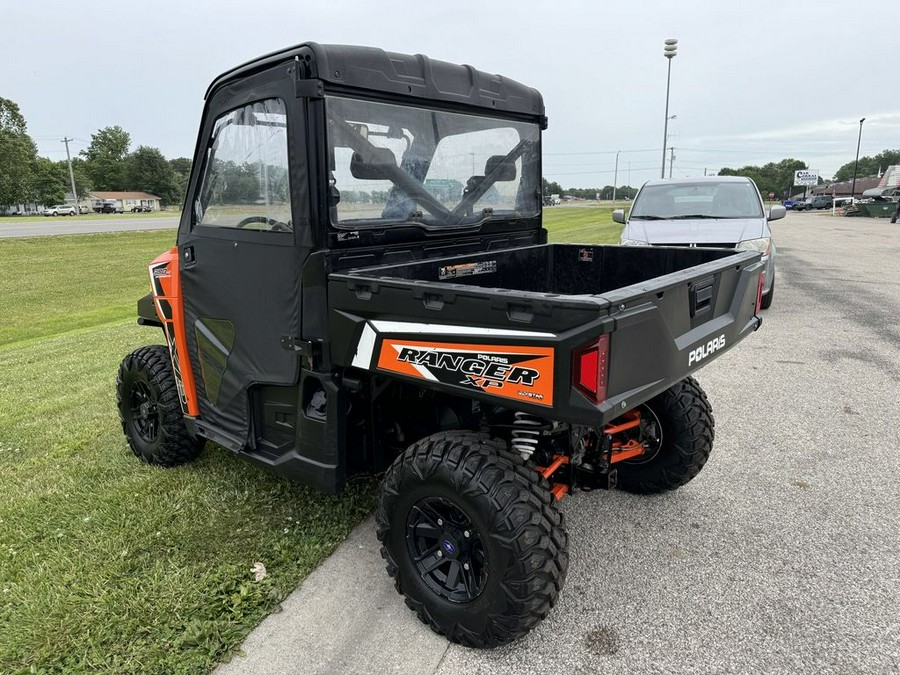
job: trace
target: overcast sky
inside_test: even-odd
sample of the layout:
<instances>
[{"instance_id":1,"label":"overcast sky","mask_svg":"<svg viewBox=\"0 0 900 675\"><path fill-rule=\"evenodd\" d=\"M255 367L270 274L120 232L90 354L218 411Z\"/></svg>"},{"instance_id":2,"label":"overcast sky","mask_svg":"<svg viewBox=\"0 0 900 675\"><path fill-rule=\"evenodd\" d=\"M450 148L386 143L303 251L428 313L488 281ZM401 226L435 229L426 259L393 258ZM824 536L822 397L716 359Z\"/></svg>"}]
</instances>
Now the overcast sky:
<instances>
[{"instance_id":1,"label":"overcast sky","mask_svg":"<svg viewBox=\"0 0 900 675\"><path fill-rule=\"evenodd\" d=\"M609 2L548 2L446 0L305 2L298 0L158 0L154 2L5 0L0 41L0 95L19 103L42 156L64 159L63 135L74 137L73 152L84 149L97 129L118 123L132 135L132 146L158 146L167 157L192 156L206 87L218 73L261 54L305 41L371 45L475 66L534 86L543 93L550 125L544 136L544 175L568 187L593 187L613 183L616 151L620 150L618 183L637 185L660 174L666 81L663 40L678 38L678 54L672 64L670 144L675 147L674 176L696 176L704 172L795 157L826 177L855 156L859 119L864 116L861 156L900 146L900 83L896 71L900 15L890 2L688 0Z\"/></svg>"}]
</instances>

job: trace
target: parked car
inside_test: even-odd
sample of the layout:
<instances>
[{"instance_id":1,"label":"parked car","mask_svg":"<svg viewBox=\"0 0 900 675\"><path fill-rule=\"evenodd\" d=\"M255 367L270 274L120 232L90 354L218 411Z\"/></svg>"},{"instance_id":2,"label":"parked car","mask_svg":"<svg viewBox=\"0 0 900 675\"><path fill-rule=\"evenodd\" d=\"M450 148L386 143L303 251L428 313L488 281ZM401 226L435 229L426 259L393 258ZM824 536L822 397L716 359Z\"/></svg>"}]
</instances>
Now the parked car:
<instances>
[{"instance_id":1,"label":"parked car","mask_svg":"<svg viewBox=\"0 0 900 675\"><path fill-rule=\"evenodd\" d=\"M93 210L97 213L124 213L124 208L118 204L115 200L107 200L105 201L99 202L94 205Z\"/></svg>"},{"instance_id":2,"label":"parked car","mask_svg":"<svg viewBox=\"0 0 900 675\"><path fill-rule=\"evenodd\" d=\"M131 212L135 213L144 212L152 212L152 207L148 205L136 205L131 208Z\"/></svg>"},{"instance_id":3,"label":"parked car","mask_svg":"<svg viewBox=\"0 0 900 675\"><path fill-rule=\"evenodd\" d=\"M766 211L758 189L752 179L736 176L719 176L687 179L659 179L646 182L636 196L627 219L623 209L613 211L613 221L625 224L620 244L638 246L655 245L700 248L712 247L759 251L765 264L764 285L761 306L764 310L771 306L774 293L776 248L768 222L785 217L786 209L781 205L773 205Z\"/></svg>"},{"instance_id":4,"label":"parked car","mask_svg":"<svg viewBox=\"0 0 900 675\"><path fill-rule=\"evenodd\" d=\"M810 200L806 199L800 199L798 200L794 200L793 207L793 211L801 211L811 209Z\"/></svg>"},{"instance_id":5,"label":"parked car","mask_svg":"<svg viewBox=\"0 0 900 675\"><path fill-rule=\"evenodd\" d=\"M86 206L82 204L83 205L79 205L78 210L79 210L79 214L86 214L90 212L90 209Z\"/></svg>"},{"instance_id":6,"label":"parked car","mask_svg":"<svg viewBox=\"0 0 900 675\"><path fill-rule=\"evenodd\" d=\"M785 199L782 203L786 210L790 210L794 208L795 202L793 199Z\"/></svg>"},{"instance_id":7,"label":"parked car","mask_svg":"<svg viewBox=\"0 0 900 675\"><path fill-rule=\"evenodd\" d=\"M65 216L76 216L76 210L74 206L70 205L66 205L56 205L47 207L42 211L42 215L49 217L58 215Z\"/></svg>"},{"instance_id":8,"label":"parked car","mask_svg":"<svg viewBox=\"0 0 900 675\"><path fill-rule=\"evenodd\" d=\"M828 208L828 209L832 208L832 197L824 195L818 195L813 198L810 204L810 208L819 210Z\"/></svg>"}]
</instances>

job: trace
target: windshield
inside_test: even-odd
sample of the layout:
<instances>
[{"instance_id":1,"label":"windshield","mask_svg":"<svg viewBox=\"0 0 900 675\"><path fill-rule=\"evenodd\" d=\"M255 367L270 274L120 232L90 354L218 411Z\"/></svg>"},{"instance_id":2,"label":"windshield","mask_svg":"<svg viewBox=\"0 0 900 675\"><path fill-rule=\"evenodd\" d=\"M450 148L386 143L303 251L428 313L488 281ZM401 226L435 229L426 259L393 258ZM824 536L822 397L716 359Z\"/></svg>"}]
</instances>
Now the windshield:
<instances>
[{"instance_id":1,"label":"windshield","mask_svg":"<svg viewBox=\"0 0 900 675\"><path fill-rule=\"evenodd\" d=\"M709 182L645 185L636 198L630 214L630 219L667 219L714 218L718 219L762 217L762 209L756 188L750 183L738 182Z\"/></svg>"},{"instance_id":2,"label":"windshield","mask_svg":"<svg viewBox=\"0 0 900 675\"><path fill-rule=\"evenodd\" d=\"M381 226L392 223L416 223L437 227L473 224L488 218L537 216L540 212L539 191L539 129L537 124L329 96L326 100L328 129L332 223L342 227Z\"/></svg>"}]
</instances>

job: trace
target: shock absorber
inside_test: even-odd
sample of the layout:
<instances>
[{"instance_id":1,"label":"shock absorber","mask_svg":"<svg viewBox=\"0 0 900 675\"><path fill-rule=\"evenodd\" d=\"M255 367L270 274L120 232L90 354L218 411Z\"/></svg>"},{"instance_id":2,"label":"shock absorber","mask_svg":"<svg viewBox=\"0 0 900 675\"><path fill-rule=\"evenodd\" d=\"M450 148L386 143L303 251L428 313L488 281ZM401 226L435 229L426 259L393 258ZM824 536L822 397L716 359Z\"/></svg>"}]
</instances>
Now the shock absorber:
<instances>
[{"instance_id":1,"label":"shock absorber","mask_svg":"<svg viewBox=\"0 0 900 675\"><path fill-rule=\"evenodd\" d=\"M535 416L525 412L515 412L514 418L511 444L513 449L520 454L524 461L528 461L537 448L542 429L546 424Z\"/></svg>"}]
</instances>

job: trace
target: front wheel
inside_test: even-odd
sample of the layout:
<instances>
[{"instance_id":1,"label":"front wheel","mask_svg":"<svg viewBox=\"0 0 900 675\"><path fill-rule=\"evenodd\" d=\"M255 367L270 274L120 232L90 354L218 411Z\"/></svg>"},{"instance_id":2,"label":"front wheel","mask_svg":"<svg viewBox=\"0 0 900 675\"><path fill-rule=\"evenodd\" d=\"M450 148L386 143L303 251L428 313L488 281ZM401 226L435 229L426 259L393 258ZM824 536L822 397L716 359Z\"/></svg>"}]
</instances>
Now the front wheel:
<instances>
[{"instance_id":1,"label":"front wheel","mask_svg":"<svg viewBox=\"0 0 900 675\"><path fill-rule=\"evenodd\" d=\"M774 297L775 279L773 275L772 281L769 292L763 295L761 299L760 306L761 309L769 309L771 306Z\"/></svg>"},{"instance_id":2,"label":"front wheel","mask_svg":"<svg viewBox=\"0 0 900 675\"><path fill-rule=\"evenodd\" d=\"M493 648L524 636L551 611L563 586L568 564L567 537L556 501L543 484L532 479L533 470L517 463L478 435L440 434L422 439L397 458L384 477L376 516L377 530L388 572L410 608L437 633L468 647Z\"/></svg>"},{"instance_id":3,"label":"front wheel","mask_svg":"<svg viewBox=\"0 0 900 675\"><path fill-rule=\"evenodd\" d=\"M120 366L117 379L117 403L124 434L131 449L136 456L148 464L170 467L190 462L198 457L203 447L203 439L190 436L185 425L179 396L169 353L167 347L160 345L150 345L138 349L125 357Z\"/></svg>"},{"instance_id":4,"label":"front wheel","mask_svg":"<svg viewBox=\"0 0 900 675\"><path fill-rule=\"evenodd\" d=\"M675 489L684 485L697 476L705 464L711 452L714 439L714 422L711 406L705 393L694 378L688 376L642 406L642 417L648 417L653 432L649 441L648 453L640 457L617 464L617 485L624 491L641 494L653 494Z\"/></svg>"}]
</instances>

